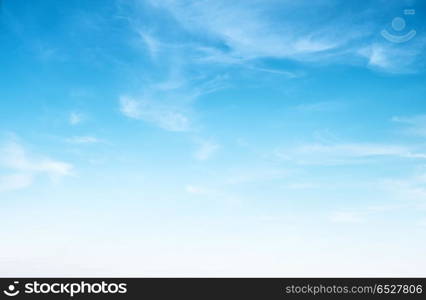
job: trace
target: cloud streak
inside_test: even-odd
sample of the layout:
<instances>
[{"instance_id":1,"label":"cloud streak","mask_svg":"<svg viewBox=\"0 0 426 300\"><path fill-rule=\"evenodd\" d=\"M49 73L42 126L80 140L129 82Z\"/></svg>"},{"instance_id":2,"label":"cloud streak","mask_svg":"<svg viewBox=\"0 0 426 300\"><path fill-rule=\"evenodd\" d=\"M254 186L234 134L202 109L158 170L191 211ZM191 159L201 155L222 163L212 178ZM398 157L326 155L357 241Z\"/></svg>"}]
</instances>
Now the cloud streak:
<instances>
[{"instance_id":1,"label":"cloud streak","mask_svg":"<svg viewBox=\"0 0 426 300\"><path fill-rule=\"evenodd\" d=\"M69 121L70 125L77 125L83 122L84 118L84 115L81 113L75 112L71 112L69 116Z\"/></svg>"},{"instance_id":2,"label":"cloud streak","mask_svg":"<svg viewBox=\"0 0 426 300\"><path fill-rule=\"evenodd\" d=\"M194 155L196 159L202 161L206 160L210 158L220 149L220 145L216 143L209 140L198 141L198 149L196 150Z\"/></svg>"},{"instance_id":3,"label":"cloud streak","mask_svg":"<svg viewBox=\"0 0 426 300\"><path fill-rule=\"evenodd\" d=\"M406 128L402 129L404 133L415 136L424 137L426 136L426 115L416 115L414 116L406 117L400 116L396 116L392 118L392 121L396 123L402 124Z\"/></svg>"},{"instance_id":4,"label":"cloud streak","mask_svg":"<svg viewBox=\"0 0 426 300\"><path fill-rule=\"evenodd\" d=\"M180 132L189 131L191 126L189 118L179 108L171 106L148 99L136 99L125 96L120 97L120 110L126 117L147 122L168 131Z\"/></svg>"},{"instance_id":5,"label":"cloud streak","mask_svg":"<svg viewBox=\"0 0 426 300\"><path fill-rule=\"evenodd\" d=\"M13 141L7 143L2 147L0 149L0 165L8 174L0 177L0 190L14 190L29 187L33 182L36 177L45 175L51 179L56 180L62 177L72 175L73 166L68 163L52 159L48 157L31 155L19 144Z\"/></svg>"},{"instance_id":6,"label":"cloud streak","mask_svg":"<svg viewBox=\"0 0 426 300\"><path fill-rule=\"evenodd\" d=\"M180 26L180 35L186 39L169 40L169 44L181 47L187 47L191 56L205 63L216 63L236 65L253 68L257 61L267 58L286 59L320 64L329 63L343 63L353 65L362 65L378 71L394 73L403 73L414 72L417 68L426 44L422 35L404 44L394 44L383 38L379 32L387 27L387 23L380 24L373 21L382 17L382 7L373 5L348 12L343 10L339 13L330 17L329 13L330 7L338 11L341 4L334 1L319 1L314 4L310 1L299 1L295 2L270 0L262 1L240 1L208 0L200 2L167 0L163 1L148 1L157 13L160 8ZM157 53L160 43L158 38L153 39L152 35L142 34L142 38L150 53ZM280 70L284 74L294 76L287 70ZM199 49L197 53L189 51L189 49ZM256 69L260 71L269 69L260 67ZM190 43L187 38L189 34Z\"/></svg>"},{"instance_id":7,"label":"cloud streak","mask_svg":"<svg viewBox=\"0 0 426 300\"><path fill-rule=\"evenodd\" d=\"M73 144L95 144L100 142L102 141L97 138L92 136L75 136L64 140L68 143Z\"/></svg>"},{"instance_id":8,"label":"cloud streak","mask_svg":"<svg viewBox=\"0 0 426 300\"><path fill-rule=\"evenodd\" d=\"M362 143L342 143L338 144L306 144L294 148L284 149L280 149L275 152L278 157L282 159L291 161L302 164L336 164L357 163L370 162L380 158L395 157L406 159L426 159L426 153L422 152L418 152L409 147L405 146L386 144Z\"/></svg>"},{"instance_id":9,"label":"cloud streak","mask_svg":"<svg viewBox=\"0 0 426 300\"><path fill-rule=\"evenodd\" d=\"M33 176L30 174L25 174L17 173L15 174L11 174L3 176L0 176L0 192L10 191L23 189L28 187L32 184L33 180Z\"/></svg>"}]
</instances>

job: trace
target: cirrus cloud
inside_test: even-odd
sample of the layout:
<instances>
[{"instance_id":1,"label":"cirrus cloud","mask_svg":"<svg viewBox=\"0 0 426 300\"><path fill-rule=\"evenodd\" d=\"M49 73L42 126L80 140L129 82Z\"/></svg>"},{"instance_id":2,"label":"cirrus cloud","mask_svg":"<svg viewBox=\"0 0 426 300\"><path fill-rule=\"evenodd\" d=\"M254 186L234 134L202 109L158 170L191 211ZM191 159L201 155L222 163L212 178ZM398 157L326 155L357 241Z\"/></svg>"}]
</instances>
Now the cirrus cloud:
<instances>
[{"instance_id":1,"label":"cirrus cloud","mask_svg":"<svg viewBox=\"0 0 426 300\"><path fill-rule=\"evenodd\" d=\"M10 141L0 148L0 166L4 171L6 175L0 176L0 191L16 190L28 187L32 184L35 178L41 176L46 176L52 180L56 180L62 177L71 175L73 168L71 164L43 156L29 154L27 150L21 145L14 141Z\"/></svg>"}]
</instances>

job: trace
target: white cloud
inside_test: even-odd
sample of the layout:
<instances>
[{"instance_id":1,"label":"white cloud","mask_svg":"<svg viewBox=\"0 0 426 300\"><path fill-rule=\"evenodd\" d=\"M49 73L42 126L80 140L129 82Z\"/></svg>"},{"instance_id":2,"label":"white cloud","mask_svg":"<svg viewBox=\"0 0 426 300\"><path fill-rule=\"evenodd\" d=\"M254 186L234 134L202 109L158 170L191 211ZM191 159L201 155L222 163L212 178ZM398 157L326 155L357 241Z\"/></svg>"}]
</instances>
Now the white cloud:
<instances>
[{"instance_id":1,"label":"white cloud","mask_svg":"<svg viewBox=\"0 0 426 300\"><path fill-rule=\"evenodd\" d=\"M416 69L415 62L421 52L423 47L423 43L412 44L408 45L395 45L386 41L385 43L376 43L358 50L358 54L368 59L368 67L375 69L392 73L410 73L415 72Z\"/></svg>"},{"instance_id":2,"label":"white cloud","mask_svg":"<svg viewBox=\"0 0 426 300\"><path fill-rule=\"evenodd\" d=\"M324 185L317 184L313 183L305 182L301 182L297 183L293 183L285 184L283 187L288 189L301 190L313 189L324 188Z\"/></svg>"},{"instance_id":3,"label":"white cloud","mask_svg":"<svg viewBox=\"0 0 426 300\"><path fill-rule=\"evenodd\" d=\"M360 214L352 212L334 212L330 217L330 221L335 223L339 223L358 224L363 223L366 221L365 220Z\"/></svg>"},{"instance_id":4,"label":"white cloud","mask_svg":"<svg viewBox=\"0 0 426 300\"><path fill-rule=\"evenodd\" d=\"M393 116L392 121L403 124L407 126L404 130L403 132L408 133L406 134L413 135L422 137L426 136L426 115L415 115L417 116L405 117L394 117Z\"/></svg>"},{"instance_id":5,"label":"white cloud","mask_svg":"<svg viewBox=\"0 0 426 300\"><path fill-rule=\"evenodd\" d=\"M121 97L120 100L120 111L126 116L130 118L136 119L140 119L142 114L139 102L131 98L125 97Z\"/></svg>"},{"instance_id":6,"label":"white cloud","mask_svg":"<svg viewBox=\"0 0 426 300\"><path fill-rule=\"evenodd\" d=\"M209 34L223 40L232 50L232 55L249 58L262 57L295 57L302 54L319 52L335 48L340 44L345 43L349 35L338 32L337 28L331 27L327 28L334 34L321 34L325 30L316 26L310 26L293 18L288 22L282 22L277 25L271 17L273 9L302 12L292 5L283 4L280 8L270 3L255 2L249 5L245 2L213 1L206 1L199 3L168 1L163 1L159 3L155 2L155 5L165 8L176 17L186 29L190 31L202 29ZM341 36L336 39L336 35ZM309 9L308 5L305 10Z\"/></svg>"},{"instance_id":7,"label":"white cloud","mask_svg":"<svg viewBox=\"0 0 426 300\"><path fill-rule=\"evenodd\" d=\"M193 111L193 103L200 97L218 90L224 87L224 82L228 78L226 74L222 74L210 77L205 75L191 76L183 76L184 71L179 63L175 63L166 67L168 71L167 76L162 80L154 80L148 79L142 83L143 87L143 92L135 96L122 95L119 99L119 104L121 113L129 118L141 120L161 128L165 130L178 132L191 131L195 130Z\"/></svg>"},{"instance_id":8,"label":"white cloud","mask_svg":"<svg viewBox=\"0 0 426 300\"><path fill-rule=\"evenodd\" d=\"M198 144L198 148L195 153L194 155L197 160L206 160L210 158L213 155L220 149L220 145L218 145L218 144L208 140L203 140L205 141L199 141Z\"/></svg>"},{"instance_id":9,"label":"white cloud","mask_svg":"<svg viewBox=\"0 0 426 300\"><path fill-rule=\"evenodd\" d=\"M385 190L395 198L406 202L409 201L415 203L421 203L426 204L426 174L420 174L409 178L401 179L391 179L383 180L381 184L383 189Z\"/></svg>"},{"instance_id":10,"label":"white cloud","mask_svg":"<svg viewBox=\"0 0 426 300\"><path fill-rule=\"evenodd\" d=\"M10 142L4 147L0 150L1 156L0 163L5 167L20 171L29 172L41 173L45 173L52 177L69 175L71 174L72 166L67 163L50 159L46 157L30 157L22 146L14 142Z\"/></svg>"},{"instance_id":11,"label":"white cloud","mask_svg":"<svg viewBox=\"0 0 426 300\"><path fill-rule=\"evenodd\" d=\"M32 171L44 173L49 174L49 176L54 177L59 177L64 176L71 175L72 166L69 164L64 162L48 159L50 158L44 158L37 162L33 162L29 165L28 166L28 171Z\"/></svg>"},{"instance_id":12,"label":"white cloud","mask_svg":"<svg viewBox=\"0 0 426 300\"><path fill-rule=\"evenodd\" d=\"M71 174L73 167L72 165L61 161L54 160L50 158L42 156L36 156L28 154L26 150L22 146L15 142L10 142L0 148L0 166L4 169L10 171L10 174L0 177L0 190L13 190L30 186L35 176L47 175L50 179L54 180L64 176L72 175Z\"/></svg>"},{"instance_id":13,"label":"white cloud","mask_svg":"<svg viewBox=\"0 0 426 300\"><path fill-rule=\"evenodd\" d=\"M84 117L83 114L76 112L71 112L69 116L69 122L71 125L75 125L79 124L83 121Z\"/></svg>"},{"instance_id":14,"label":"white cloud","mask_svg":"<svg viewBox=\"0 0 426 300\"><path fill-rule=\"evenodd\" d=\"M384 69L389 68L392 66L392 62L389 58L387 54L385 49L383 47L376 45L374 45L367 48L362 49L359 53L367 58L368 58L368 64L372 66L376 66Z\"/></svg>"},{"instance_id":15,"label":"white cloud","mask_svg":"<svg viewBox=\"0 0 426 300\"><path fill-rule=\"evenodd\" d=\"M178 108L148 99L143 99L137 100L130 97L122 96L120 99L120 111L127 117L144 121L169 131L174 131L178 132L190 130L190 119L181 111Z\"/></svg>"},{"instance_id":16,"label":"white cloud","mask_svg":"<svg viewBox=\"0 0 426 300\"><path fill-rule=\"evenodd\" d=\"M305 104L301 104L295 107L298 110L302 111L321 112L334 111L339 109L344 105L340 102L334 101L323 101L321 102L309 103Z\"/></svg>"},{"instance_id":17,"label":"white cloud","mask_svg":"<svg viewBox=\"0 0 426 300\"><path fill-rule=\"evenodd\" d=\"M352 41L371 35L371 29L354 20L360 16L346 16L342 13L332 18L326 17L327 13L322 14L321 11L326 12L332 4L327 1L322 1L314 4L310 1L297 1L297 3L285 1L224 1L220 0L197 2L165 0L165 1L151 1L152 5L163 8L175 17L183 28L196 35L207 35L225 44L228 50L210 51L209 60L217 59L222 62L239 63L248 60L266 57L287 58L312 61L322 61L349 52L341 50ZM303 22L307 18L311 18L314 11L316 17L313 22ZM277 16L277 12L281 12L286 17Z\"/></svg>"},{"instance_id":18,"label":"white cloud","mask_svg":"<svg viewBox=\"0 0 426 300\"><path fill-rule=\"evenodd\" d=\"M312 145L309 145L298 148L303 152L311 153L313 152L318 153L329 154L337 156L363 157L372 156L380 156L395 155L399 156L403 155L407 155L407 150L403 147L391 145L371 144L345 144L327 145L316 144Z\"/></svg>"},{"instance_id":19,"label":"white cloud","mask_svg":"<svg viewBox=\"0 0 426 300\"><path fill-rule=\"evenodd\" d=\"M2 176L0 176L0 192L16 190L22 189L27 187L31 185L33 181L33 178L31 174L24 174L16 173L18 174L13 174Z\"/></svg>"},{"instance_id":20,"label":"white cloud","mask_svg":"<svg viewBox=\"0 0 426 300\"><path fill-rule=\"evenodd\" d=\"M153 35L148 33L144 31L139 29L137 32L142 40L148 51L151 56L152 57L156 57L162 46L164 46L161 42L156 39Z\"/></svg>"},{"instance_id":21,"label":"white cloud","mask_svg":"<svg viewBox=\"0 0 426 300\"><path fill-rule=\"evenodd\" d=\"M397 157L411 159L426 159L426 153L418 152L409 147L397 145L385 144L363 143L342 143L340 144L307 144L297 147L277 150L275 154L282 159L293 161L297 163L308 164L334 164L362 162L376 158Z\"/></svg>"},{"instance_id":22,"label":"white cloud","mask_svg":"<svg viewBox=\"0 0 426 300\"><path fill-rule=\"evenodd\" d=\"M188 185L185 187L185 191L188 193L198 195L208 195L212 192L202 187L192 185Z\"/></svg>"},{"instance_id":23,"label":"white cloud","mask_svg":"<svg viewBox=\"0 0 426 300\"><path fill-rule=\"evenodd\" d=\"M330 43L325 41L317 40L315 38L311 37L306 37L295 41L294 46L294 47L296 51L301 53L318 52L324 51L335 48L340 44L336 41Z\"/></svg>"},{"instance_id":24,"label":"white cloud","mask_svg":"<svg viewBox=\"0 0 426 300\"><path fill-rule=\"evenodd\" d=\"M235 170L231 170L229 175L225 176L225 183L233 185L234 184L241 184L257 182L268 181L274 180L281 179L289 175L289 171L267 167L252 167L250 168L246 168Z\"/></svg>"},{"instance_id":25,"label":"white cloud","mask_svg":"<svg viewBox=\"0 0 426 300\"><path fill-rule=\"evenodd\" d=\"M90 136L76 136L66 139L66 142L73 144L92 144L101 142L98 138Z\"/></svg>"},{"instance_id":26,"label":"white cloud","mask_svg":"<svg viewBox=\"0 0 426 300\"><path fill-rule=\"evenodd\" d=\"M375 70L396 73L414 72L419 66L418 61L424 52L425 38L418 36L404 44L395 44L382 37L380 33L386 26L382 21L382 5L370 5L367 10L360 8L355 11L339 10L339 2L333 1L277 1L273 0L253 1L230 1L222 0L184 1L166 0L160 1L150 0L151 5L159 12L158 8L165 9L167 17L173 16L180 31L192 37L190 43L181 38L174 42L176 47L185 47L198 50L198 56L189 51L191 57L204 62L239 65L243 67L252 66L254 61L264 58L281 58L307 62L328 63L362 64ZM150 53L157 52L161 44L160 39L144 33L141 36ZM330 6L339 13L330 15ZM283 71L290 77L294 77L292 72ZM359 57L367 58L367 65L364 60Z\"/></svg>"},{"instance_id":27,"label":"white cloud","mask_svg":"<svg viewBox=\"0 0 426 300\"><path fill-rule=\"evenodd\" d=\"M202 185L197 185L189 184L184 187L185 192L189 194L188 197L191 196L195 199L200 199L217 202L221 202L224 204L233 206L241 204L241 199L232 194L227 191L222 186L221 188L215 187L210 187Z\"/></svg>"}]
</instances>

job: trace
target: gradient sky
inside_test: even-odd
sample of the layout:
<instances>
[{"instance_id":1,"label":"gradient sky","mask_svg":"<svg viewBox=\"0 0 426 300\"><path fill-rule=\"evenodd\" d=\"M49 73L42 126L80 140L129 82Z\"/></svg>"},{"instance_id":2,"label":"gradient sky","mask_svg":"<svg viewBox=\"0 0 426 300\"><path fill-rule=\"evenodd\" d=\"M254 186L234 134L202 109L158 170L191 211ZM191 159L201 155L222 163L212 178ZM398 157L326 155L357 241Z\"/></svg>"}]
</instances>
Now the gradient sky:
<instances>
[{"instance_id":1,"label":"gradient sky","mask_svg":"<svg viewBox=\"0 0 426 300\"><path fill-rule=\"evenodd\" d=\"M209 0L197 1L112 0L68 1L46 0L2 0L0 22L0 276L426 276L426 54L426 5L420 1L254 0L246 1Z\"/></svg>"}]
</instances>

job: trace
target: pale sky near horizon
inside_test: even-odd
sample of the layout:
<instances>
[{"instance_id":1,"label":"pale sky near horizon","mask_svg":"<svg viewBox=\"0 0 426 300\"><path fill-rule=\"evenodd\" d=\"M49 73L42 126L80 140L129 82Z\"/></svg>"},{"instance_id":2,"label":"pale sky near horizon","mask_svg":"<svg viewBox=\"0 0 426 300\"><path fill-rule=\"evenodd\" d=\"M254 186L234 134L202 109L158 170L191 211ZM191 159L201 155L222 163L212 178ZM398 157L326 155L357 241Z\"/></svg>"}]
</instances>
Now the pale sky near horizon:
<instances>
[{"instance_id":1,"label":"pale sky near horizon","mask_svg":"<svg viewBox=\"0 0 426 300\"><path fill-rule=\"evenodd\" d=\"M0 276L416 276L426 276L426 72L425 4L421 1L255 0L248 1L126 0L57 1L2 0L0 12Z\"/></svg>"}]
</instances>

